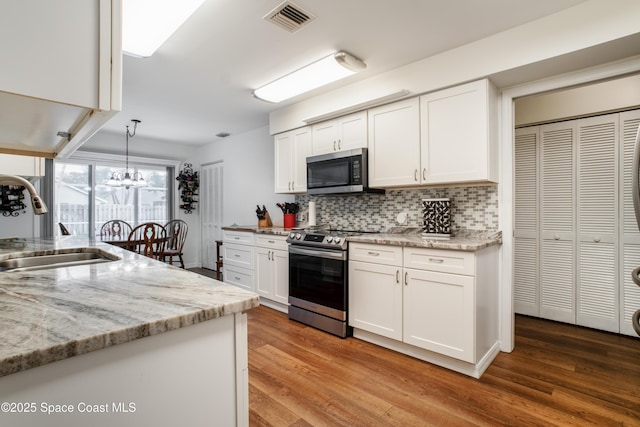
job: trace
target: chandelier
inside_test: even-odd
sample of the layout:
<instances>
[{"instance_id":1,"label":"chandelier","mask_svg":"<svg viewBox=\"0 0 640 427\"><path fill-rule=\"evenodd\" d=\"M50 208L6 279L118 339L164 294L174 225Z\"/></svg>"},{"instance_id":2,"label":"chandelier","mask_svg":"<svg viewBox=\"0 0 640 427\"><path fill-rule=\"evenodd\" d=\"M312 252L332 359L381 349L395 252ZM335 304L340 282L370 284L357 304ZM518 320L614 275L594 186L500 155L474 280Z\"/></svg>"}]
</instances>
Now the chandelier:
<instances>
[{"instance_id":1,"label":"chandelier","mask_svg":"<svg viewBox=\"0 0 640 427\"><path fill-rule=\"evenodd\" d=\"M133 138L135 135L137 126L141 121L136 119L132 119L133 127L133 131L129 132L129 125L126 126L126 153L125 151L126 161L125 170L113 172L110 179L107 181L107 185L113 187L124 187L128 190L131 186L138 187L143 187L148 185L140 172L129 172L129 161L128 157L129 147L129 137Z\"/></svg>"}]
</instances>

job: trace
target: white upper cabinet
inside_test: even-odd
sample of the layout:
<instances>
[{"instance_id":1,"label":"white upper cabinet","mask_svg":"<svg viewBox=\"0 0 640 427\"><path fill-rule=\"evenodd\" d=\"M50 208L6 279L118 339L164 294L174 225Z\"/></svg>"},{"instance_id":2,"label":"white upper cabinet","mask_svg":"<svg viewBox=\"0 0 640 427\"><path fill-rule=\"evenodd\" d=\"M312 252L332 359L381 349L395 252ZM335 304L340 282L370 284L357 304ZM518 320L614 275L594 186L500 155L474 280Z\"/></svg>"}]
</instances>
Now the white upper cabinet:
<instances>
[{"instance_id":1,"label":"white upper cabinet","mask_svg":"<svg viewBox=\"0 0 640 427\"><path fill-rule=\"evenodd\" d=\"M0 115L2 122L0 129L0 151L17 154L29 154L50 157L67 157L107 122L121 107L122 68L121 49L121 0L66 0L62 2L52 2L48 0L25 0L6 3L0 16L0 53L4 59L0 72ZM58 137L58 132L70 135Z\"/></svg>"},{"instance_id":2,"label":"white upper cabinet","mask_svg":"<svg viewBox=\"0 0 640 427\"><path fill-rule=\"evenodd\" d=\"M370 183L371 187L393 187L461 183L492 183L498 181L497 111L498 101L496 89L489 80L485 79L368 110Z\"/></svg>"},{"instance_id":3,"label":"white upper cabinet","mask_svg":"<svg viewBox=\"0 0 640 427\"><path fill-rule=\"evenodd\" d=\"M276 135L274 139L275 177L275 193L302 193L306 191L306 158L311 155L312 150L311 143L311 131L310 127L305 127Z\"/></svg>"},{"instance_id":4,"label":"white upper cabinet","mask_svg":"<svg viewBox=\"0 0 640 427\"><path fill-rule=\"evenodd\" d=\"M413 98L368 110L369 141L369 183L371 187L386 187L403 186L420 184L420 129L419 98Z\"/></svg>"},{"instance_id":5,"label":"white upper cabinet","mask_svg":"<svg viewBox=\"0 0 640 427\"><path fill-rule=\"evenodd\" d=\"M497 118L496 114L497 104L496 90L488 79L478 81L420 96L421 148L421 178L423 184L457 183L468 182L498 182Z\"/></svg>"},{"instance_id":6,"label":"white upper cabinet","mask_svg":"<svg viewBox=\"0 0 640 427\"><path fill-rule=\"evenodd\" d=\"M364 111L324 122L319 123L312 125L312 139L313 155L323 154L351 149L367 147L367 113Z\"/></svg>"}]
</instances>

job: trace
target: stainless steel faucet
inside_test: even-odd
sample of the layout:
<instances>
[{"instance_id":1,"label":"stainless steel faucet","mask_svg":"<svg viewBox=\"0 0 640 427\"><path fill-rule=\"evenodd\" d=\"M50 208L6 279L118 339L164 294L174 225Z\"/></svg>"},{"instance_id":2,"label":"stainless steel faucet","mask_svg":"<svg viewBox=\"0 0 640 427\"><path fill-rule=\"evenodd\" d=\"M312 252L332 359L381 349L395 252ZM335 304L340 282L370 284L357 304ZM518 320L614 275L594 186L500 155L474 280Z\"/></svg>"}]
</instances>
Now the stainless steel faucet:
<instances>
[{"instance_id":1,"label":"stainless steel faucet","mask_svg":"<svg viewBox=\"0 0 640 427\"><path fill-rule=\"evenodd\" d=\"M47 213L48 209L37 193L34 187L30 182L23 178L18 176L12 175L6 175L0 174L0 185L12 185L23 186L29 191L33 208L36 215L41 215Z\"/></svg>"}]
</instances>

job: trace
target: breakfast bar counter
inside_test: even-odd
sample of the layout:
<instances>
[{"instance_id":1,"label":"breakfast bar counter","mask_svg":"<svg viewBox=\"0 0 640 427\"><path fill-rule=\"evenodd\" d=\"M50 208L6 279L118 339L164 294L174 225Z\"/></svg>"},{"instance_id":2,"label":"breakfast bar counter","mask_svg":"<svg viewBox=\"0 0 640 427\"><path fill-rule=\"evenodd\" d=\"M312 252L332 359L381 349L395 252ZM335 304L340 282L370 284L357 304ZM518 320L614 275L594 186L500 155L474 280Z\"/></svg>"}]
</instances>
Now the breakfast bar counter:
<instances>
[{"instance_id":1,"label":"breakfast bar counter","mask_svg":"<svg viewBox=\"0 0 640 427\"><path fill-rule=\"evenodd\" d=\"M256 294L110 245L72 236L55 240L0 240L0 261L32 255L79 251L96 251L108 258L107 262L27 271L0 271L0 401L36 403L25 410L24 405L0 412L0 425L59 425L75 425L82 421L92 425L141 425L156 420L181 422L206 416L242 425L247 418L246 311L260 304ZM46 414L49 403L56 403L73 412ZM87 405L96 405L91 413L87 415Z\"/></svg>"}]
</instances>

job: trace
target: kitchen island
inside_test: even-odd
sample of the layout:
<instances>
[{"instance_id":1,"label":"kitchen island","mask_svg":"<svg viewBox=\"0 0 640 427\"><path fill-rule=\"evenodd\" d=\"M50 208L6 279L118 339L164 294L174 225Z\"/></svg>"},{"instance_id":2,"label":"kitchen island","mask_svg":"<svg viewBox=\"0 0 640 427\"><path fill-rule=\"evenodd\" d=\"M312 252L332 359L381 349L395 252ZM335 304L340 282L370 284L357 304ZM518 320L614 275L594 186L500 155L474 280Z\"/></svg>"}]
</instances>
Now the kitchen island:
<instances>
[{"instance_id":1,"label":"kitchen island","mask_svg":"<svg viewBox=\"0 0 640 427\"><path fill-rule=\"evenodd\" d=\"M245 311L260 305L256 294L145 257L110 245L70 236L56 240L0 240L0 261L30 254L38 255L69 251L82 247L89 251L98 251L113 260L94 264L30 271L0 272L0 403L0 425L22 426L115 425L247 425L248 419L247 336Z\"/></svg>"}]
</instances>

